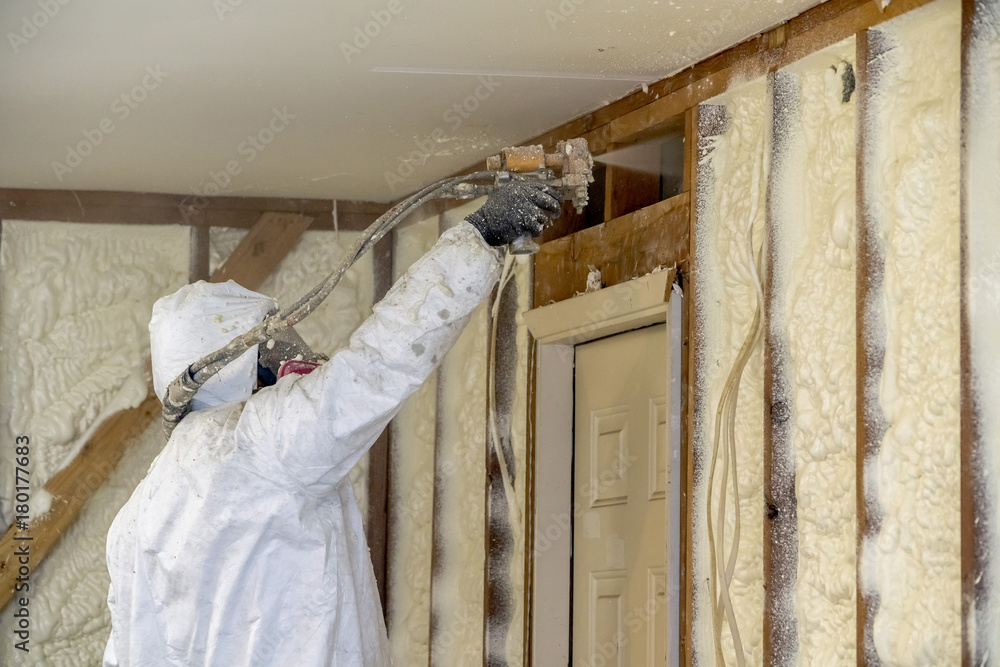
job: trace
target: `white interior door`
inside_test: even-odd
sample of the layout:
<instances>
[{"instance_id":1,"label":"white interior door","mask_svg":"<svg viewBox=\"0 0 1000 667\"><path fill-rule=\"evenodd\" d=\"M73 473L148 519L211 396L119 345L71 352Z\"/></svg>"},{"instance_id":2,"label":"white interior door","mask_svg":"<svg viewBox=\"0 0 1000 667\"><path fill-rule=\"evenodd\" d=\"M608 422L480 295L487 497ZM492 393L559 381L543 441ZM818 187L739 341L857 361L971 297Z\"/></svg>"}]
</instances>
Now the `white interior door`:
<instances>
[{"instance_id":1,"label":"white interior door","mask_svg":"<svg viewBox=\"0 0 1000 667\"><path fill-rule=\"evenodd\" d=\"M669 374L666 325L657 325L577 346L575 381L575 450L573 568L573 665L593 667L660 667L666 664L666 564L667 560L666 513L668 411L671 404L667 395Z\"/></svg>"}]
</instances>

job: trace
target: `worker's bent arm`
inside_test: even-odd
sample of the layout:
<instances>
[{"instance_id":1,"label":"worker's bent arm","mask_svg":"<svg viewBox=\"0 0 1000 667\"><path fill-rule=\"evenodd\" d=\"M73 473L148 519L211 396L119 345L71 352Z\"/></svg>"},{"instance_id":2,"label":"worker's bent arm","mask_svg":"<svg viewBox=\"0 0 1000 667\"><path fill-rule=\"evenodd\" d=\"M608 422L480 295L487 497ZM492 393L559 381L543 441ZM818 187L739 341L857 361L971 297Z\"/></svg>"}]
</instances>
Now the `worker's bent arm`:
<instances>
[{"instance_id":1,"label":"worker's bent arm","mask_svg":"<svg viewBox=\"0 0 1000 667\"><path fill-rule=\"evenodd\" d=\"M238 427L243 441L251 443L265 465L271 459L299 484L318 490L341 481L380 434L404 400L424 382L458 338L471 314L494 287L500 271L497 252L488 246L472 226L464 222L444 234L427 254L417 261L373 309L373 313L353 334L348 345L314 373L294 379L284 378L273 387L260 392L247 402Z\"/></svg>"}]
</instances>

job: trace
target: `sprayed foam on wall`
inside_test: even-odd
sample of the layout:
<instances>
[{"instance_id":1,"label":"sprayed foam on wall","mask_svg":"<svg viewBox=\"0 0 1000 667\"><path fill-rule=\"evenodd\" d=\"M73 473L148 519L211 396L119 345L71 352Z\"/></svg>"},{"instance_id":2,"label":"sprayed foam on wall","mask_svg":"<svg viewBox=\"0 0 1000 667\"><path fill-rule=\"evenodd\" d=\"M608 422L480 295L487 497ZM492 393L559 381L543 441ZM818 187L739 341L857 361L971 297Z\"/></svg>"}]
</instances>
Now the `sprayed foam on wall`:
<instances>
[{"instance_id":1,"label":"sprayed foam on wall","mask_svg":"<svg viewBox=\"0 0 1000 667\"><path fill-rule=\"evenodd\" d=\"M2 360L5 380L0 386L0 471L0 524L9 524L12 477L9 473L15 436L28 435L33 443L31 482L36 489L69 462L82 447L90 430L112 411L140 403L147 391L141 368L149 350L148 323L152 301L184 283L187 267L188 230L178 227L145 227L139 230L120 226L4 221L2 265L4 273L0 319L4 349Z\"/></svg>"},{"instance_id":2,"label":"sprayed foam on wall","mask_svg":"<svg viewBox=\"0 0 1000 667\"><path fill-rule=\"evenodd\" d=\"M148 321L154 299L177 289L188 280L189 232L185 227L165 227L16 222L4 221L2 245L2 292L0 296L0 334L3 345L3 449L0 460L5 467L12 459L10 448L16 435L29 435L32 443L32 495L36 511L43 481L72 458L90 432L111 412L139 402L147 395L143 364L148 355ZM163 444L161 426L155 422L129 450L105 484L100 488L40 568L32 572L30 653L16 651L9 640L0 644L0 664L88 666L99 663L111 627L106 601L109 582L104 549L107 528ZM3 635L10 639L15 604L3 614ZM9 481L9 468L3 469L2 480Z\"/></svg>"},{"instance_id":3,"label":"sprayed foam on wall","mask_svg":"<svg viewBox=\"0 0 1000 667\"><path fill-rule=\"evenodd\" d=\"M436 372L406 401L393 421L391 442L392 488L393 497L390 503L389 584L391 591L387 613L391 654L395 665L425 664L429 654L432 529L434 490L434 457L437 410L437 376ZM438 238L439 217L435 215L395 230L393 278L397 279L418 259L432 247Z\"/></svg>"},{"instance_id":4,"label":"sprayed foam on wall","mask_svg":"<svg viewBox=\"0 0 1000 667\"><path fill-rule=\"evenodd\" d=\"M959 402L960 398L959 274L960 2L944 0L910 13L879 30L878 41L889 48L871 66L875 68L866 132L872 151L865 157L869 212L885 260L883 290L878 297L885 326L885 354L877 405L887 427L874 468L882 517L878 539L864 545L865 571L872 574L880 602L874 622L874 646L884 665L956 665L961 659L960 468Z\"/></svg>"},{"instance_id":5,"label":"sprayed foam on wall","mask_svg":"<svg viewBox=\"0 0 1000 667\"><path fill-rule=\"evenodd\" d=\"M439 379L439 434L436 471L440 504L436 509L436 534L442 541L433 576L432 603L433 644L431 648L434 664L481 664L483 660L483 631L485 528L486 394L488 326L488 304L484 303L474 311L465 330L442 364ZM443 217L443 227L451 228L482 203L474 202L446 212Z\"/></svg>"},{"instance_id":6,"label":"sprayed foam on wall","mask_svg":"<svg viewBox=\"0 0 1000 667\"><path fill-rule=\"evenodd\" d=\"M781 101L794 106L793 122L782 129L788 149L782 159L781 180L773 183L775 269L771 279L773 289L782 291L782 320L771 324L783 331L788 353L785 394L790 397L791 449L794 460L798 556L793 609L798 638L797 656L787 656L790 664L853 664L856 660L856 332L855 328L856 214L856 97L853 93L854 38L807 58L784 71L792 75L798 94L797 99Z\"/></svg>"},{"instance_id":7,"label":"sprayed foam on wall","mask_svg":"<svg viewBox=\"0 0 1000 667\"><path fill-rule=\"evenodd\" d=\"M389 632L392 655L396 664L423 664L429 651L433 608L434 664L473 664L483 660L485 472L488 317L486 303L475 312L466 331L444 361L438 374L432 376L402 408L393 425L393 489L389 570L391 581ZM524 522L528 336L526 327L519 321L516 332L517 360L511 415L500 415L500 422L509 423L516 469L515 490L521 526ZM523 663L524 568L524 533L514 529L510 571L512 621L507 629L504 660L512 667ZM396 230L394 277L398 277L436 242L442 221L434 215ZM513 281L518 291L518 313L530 306L530 266L516 263ZM446 213L443 226L455 225L483 202L477 200ZM435 482L438 486L438 536L440 549L432 575L432 560ZM440 437L435 480L435 434Z\"/></svg>"},{"instance_id":8,"label":"sprayed foam on wall","mask_svg":"<svg viewBox=\"0 0 1000 667\"><path fill-rule=\"evenodd\" d=\"M367 253L345 274L336 288L317 310L296 326L296 330L314 350L330 355L346 344L351 334L371 312L373 293L373 267L371 253ZM290 306L331 272L342 255L356 239L359 233L309 230L305 232L257 291L277 299L281 307ZM241 229L212 228L210 235L210 271L214 272L225 260L247 232ZM367 524L368 455L366 454L349 473L362 516Z\"/></svg>"},{"instance_id":9,"label":"sprayed foam on wall","mask_svg":"<svg viewBox=\"0 0 1000 667\"><path fill-rule=\"evenodd\" d=\"M514 482L515 501L519 515L516 520L511 519L514 526L510 576L513 615L506 640L506 657L508 667L519 667L524 664L524 630L525 602L524 579L527 493L526 480L527 450L527 415L529 403L529 375L528 362L530 341L527 327L520 315L531 308L532 273L530 263L515 261L513 282L518 292L517 310L518 314L516 335L517 361L514 378L514 393L509 424L516 471Z\"/></svg>"},{"instance_id":10,"label":"sprayed foam on wall","mask_svg":"<svg viewBox=\"0 0 1000 667\"><path fill-rule=\"evenodd\" d=\"M27 654L15 649L11 640L0 643L0 664L45 667L91 667L99 664L111 630L111 620L106 601L110 580L105 561L105 548L107 533L118 511L131 495L164 445L161 425L157 419L129 448L114 471L84 507L79 517L33 577L34 592L30 604L31 621L30 650ZM5 639L10 637L17 605L11 604L3 614L2 623Z\"/></svg>"},{"instance_id":11,"label":"sprayed foam on wall","mask_svg":"<svg viewBox=\"0 0 1000 667\"><path fill-rule=\"evenodd\" d=\"M695 650L699 664L714 664L715 647L708 582L710 552L705 514L708 506L708 475L713 445L715 417L720 397L730 369L750 327L757 298L748 257L746 230L752 223L756 252L763 237L769 149L767 140L770 117L765 79L758 79L707 103L724 106L730 117L724 133L710 139L710 150L699 164L698 198L699 202L695 266L698 298L696 385L695 449L702 477L695 479L695 525L693 558L696 565ZM759 346L750 357L741 382L735 427L742 530L731 595L748 665L763 663L763 555L761 535L763 530L763 356ZM735 664L735 650L728 626L723 622L722 649L727 664ZM726 520L726 550L728 554L734 529L735 512L730 491ZM712 507L718 508L722 465L718 466ZM757 199L760 203L751 222L751 201Z\"/></svg>"},{"instance_id":12,"label":"sprayed foam on wall","mask_svg":"<svg viewBox=\"0 0 1000 667\"><path fill-rule=\"evenodd\" d=\"M1000 559L994 556L1000 553L1000 414L995 408L1000 404L1000 284L1000 228L996 217L1000 207L1000 35L1000 0L981 0L977 5L968 48L966 131L967 275L970 361L976 412L975 419L982 456L971 464L981 468L986 484L975 490L980 506L987 508L984 517L989 526L979 526L987 535L986 553L994 555L986 575L987 587L985 599L971 601L969 636L974 657L996 656L1000 650L1000 641L995 630L1000 619Z\"/></svg>"}]
</instances>

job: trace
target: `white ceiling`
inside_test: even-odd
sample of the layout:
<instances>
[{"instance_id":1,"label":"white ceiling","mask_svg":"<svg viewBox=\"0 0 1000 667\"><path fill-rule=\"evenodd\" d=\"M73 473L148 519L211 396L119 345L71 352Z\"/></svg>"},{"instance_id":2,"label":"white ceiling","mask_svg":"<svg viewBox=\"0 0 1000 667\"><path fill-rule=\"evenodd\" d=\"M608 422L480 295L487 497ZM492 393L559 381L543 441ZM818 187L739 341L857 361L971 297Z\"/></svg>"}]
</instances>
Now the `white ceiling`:
<instances>
[{"instance_id":1,"label":"white ceiling","mask_svg":"<svg viewBox=\"0 0 1000 667\"><path fill-rule=\"evenodd\" d=\"M0 7L0 187L145 191L212 195L212 174L225 184L227 162L235 171L223 194L387 200L479 161L501 146L516 144L670 74L818 4L817 0L506 0L502 2L427 0L370 0L363 2L248 0L20 0ZM253 134L267 141L271 122L281 130L261 152L245 141ZM66 152L81 143L86 156L76 165ZM348 48L365 28L374 36ZM275 109L295 117L273 120ZM389 184L386 171L403 179Z\"/></svg>"}]
</instances>

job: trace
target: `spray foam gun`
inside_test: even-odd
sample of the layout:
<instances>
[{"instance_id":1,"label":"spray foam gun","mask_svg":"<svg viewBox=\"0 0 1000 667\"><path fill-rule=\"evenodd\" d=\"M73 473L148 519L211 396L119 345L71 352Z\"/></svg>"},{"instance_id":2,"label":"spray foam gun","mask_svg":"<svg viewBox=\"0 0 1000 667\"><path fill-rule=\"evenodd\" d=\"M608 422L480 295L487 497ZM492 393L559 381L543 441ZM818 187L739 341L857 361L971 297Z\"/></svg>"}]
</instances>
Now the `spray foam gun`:
<instances>
[{"instance_id":1,"label":"spray foam gun","mask_svg":"<svg viewBox=\"0 0 1000 667\"><path fill-rule=\"evenodd\" d=\"M536 178L561 191L564 199L571 201L577 213L581 213L588 202L588 186L593 180L593 159L585 138L576 138L558 142L554 152L546 154L542 145L505 148L498 154L487 159L487 170L495 172L494 187L498 187L514 178L516 174L523 178ZM539 247L529 235L525 234L513 241L508 248L511 254L533 254L539 252Z\"/></svg>"},{"instance_id":2,"label":"spray foam gun","mask_svg":"<svg viewBox=\"0 0 1000 667\"><path fill-rule=\"evenodd\" d=\"M588 184L593 181L593 160L585 138L577 138L558 142L555 152L546 155L542 146L505 148L487 160L487 170L444 179L425 187L396 204L359 235L328 276L294 304L282 311L272 313L255 327L218 350L192 364L168 385L163 402L163 425L167 437L190 410L191 402L201 386L228 364L256 345L276 341L299 340L291 328L315 310L332 291L347 270L402 220L428 201L444 198L469 199L485 195L515 178L538 179L561 191L565 200L571 200L577 212L581 212L588 200ZM530 236L526 235L512 241L508 248L511 254L532 254L539 249ZM300 351L305 348L302 342L294 347ZM319 360L323 355L312 355Z\"/></svg>"}]
</instances>

